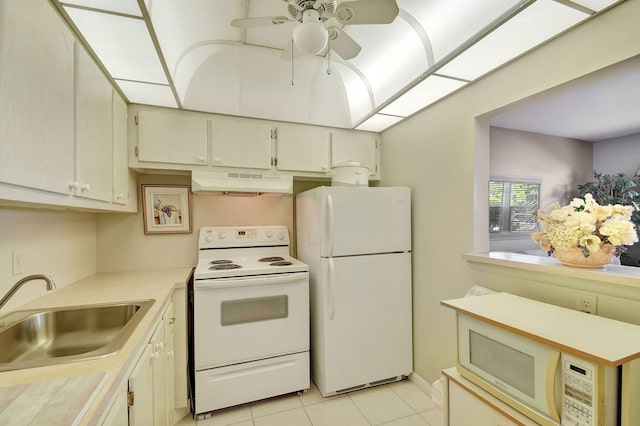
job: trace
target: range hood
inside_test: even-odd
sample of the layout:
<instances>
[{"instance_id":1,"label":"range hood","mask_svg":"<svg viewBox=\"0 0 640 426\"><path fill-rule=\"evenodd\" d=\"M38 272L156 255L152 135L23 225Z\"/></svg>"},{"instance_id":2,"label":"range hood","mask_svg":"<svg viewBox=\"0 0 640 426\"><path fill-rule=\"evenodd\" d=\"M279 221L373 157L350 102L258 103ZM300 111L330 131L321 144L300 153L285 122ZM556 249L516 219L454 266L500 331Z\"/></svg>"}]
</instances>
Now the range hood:
<instances>
[{"instance_id":1,"label":"range hood","mask_svg":"<svg viewBox=\"0 0 640 426\"><path fill-rule=\"evenodd\" d=\"M250 195L273 194L292 194L293 190L293 180L292 176L279 176L250 173L224 172L192 171L192 192L195 193L207 192L212 193L222 193L230 195Z\"/></svg>"}]
</instances>

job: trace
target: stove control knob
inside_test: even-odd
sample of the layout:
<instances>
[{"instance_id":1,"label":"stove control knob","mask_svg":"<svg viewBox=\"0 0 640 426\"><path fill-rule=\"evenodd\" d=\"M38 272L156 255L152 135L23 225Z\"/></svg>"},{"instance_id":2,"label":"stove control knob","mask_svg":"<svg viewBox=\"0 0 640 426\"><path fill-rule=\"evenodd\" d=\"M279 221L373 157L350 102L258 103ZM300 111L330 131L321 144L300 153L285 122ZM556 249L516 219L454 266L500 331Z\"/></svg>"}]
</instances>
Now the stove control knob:
<instances>
[{"instance_id":1,"label":"stove control knob","mask_svg":"<svg viewBox=\"0 0 640 426\"><path fill-rule=\"evenodd\" d=\"M273 231L269 230L266 230L265 234L267 238L272 238L273 236Z\"/></svg>"},{"instance_id":2,"label":"stove control knob","mask_svg":"<svg viewBox=\"0 0 640 426\"><path fill-rule=\"evenodd\" d=\"M222 231L219 231L218 234L218 238L221 239L225 239L227 235L226 232Z\"/></svg>"},{"instance_id":3,"label":"stove control knob","mask_svg":"<svg viewBox=\"0 0 640 426\"><path fill-rule=\"evenodd\" d=\"M204 240L207 242L212 242L214 239L213 233L211 231L207 231L204 236Z\"/></svg>"},{"instance_id":4,"label":"stove control knob","mask_svg":"<svg viewBox=\"0 0 640 426\"><path fill-rule=\"evenodd\" d=\"M277 236L278 239L280 240L284 240L285 236L284 232L279 232Z\"/></svg>"}]
</instances>

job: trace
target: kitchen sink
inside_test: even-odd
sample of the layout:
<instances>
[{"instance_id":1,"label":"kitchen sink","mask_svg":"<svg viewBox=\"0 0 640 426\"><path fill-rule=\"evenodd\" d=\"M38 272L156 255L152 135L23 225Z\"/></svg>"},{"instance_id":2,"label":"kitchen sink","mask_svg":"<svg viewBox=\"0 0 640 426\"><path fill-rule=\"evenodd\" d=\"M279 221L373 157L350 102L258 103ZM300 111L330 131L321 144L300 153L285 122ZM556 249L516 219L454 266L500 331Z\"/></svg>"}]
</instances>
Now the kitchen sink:
<instances>
[{"instance_id":1,"label":"kitchen sink","mask_svg":"<svg viewBox=\"0 0 640 426\"><path fill-rule=\"evenodd\" d=\"M0 318L0 371L12 370L80 361L104 357L117 353L123 346L138 324L155 301L150 299L135 301L119 302L95 305L86 305L14 311Z\"/></svg>"}]
</instances>

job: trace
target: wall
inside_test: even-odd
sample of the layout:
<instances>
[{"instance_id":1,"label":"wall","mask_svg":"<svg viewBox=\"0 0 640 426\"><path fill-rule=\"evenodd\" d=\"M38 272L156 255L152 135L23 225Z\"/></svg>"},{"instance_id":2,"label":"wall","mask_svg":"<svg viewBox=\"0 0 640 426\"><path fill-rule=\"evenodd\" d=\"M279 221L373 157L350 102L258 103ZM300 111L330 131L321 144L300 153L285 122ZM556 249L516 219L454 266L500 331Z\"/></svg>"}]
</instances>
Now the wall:
<instances>
[{"instance_id":1,"label":"wall","mask_svg":"<svg viewBox=\"0 0 640 426\"><path fill-rule=\"evenodd\" d=\"M591 142L495 127L490 127L490 175L506 177L527 177L541 179L540 207L545 208L557 201L563 205L577 195L577 185L591 180L593 168L593 146ZM490 240L490 251L506 251L538 248L526 232L520 239L511 238Z\"/></svg>"},{"instance_id":2,"label":"wall","mask_svg":"<svg viewBox=\"0 0 640 426\"><path fill-rule=\"evenodd\" d=\"M382 133L382 185L407 185L412 187L413 202L414 370L428 382L439 377L441 369L455 365L455 321L453 312L441 307L439 302L445 299L462 297L471 286L477 283L491 284L491 276L479 277L461 256L466 252L485 252L489 246L488 232L487 183L489 175L489 120L514 104L534 95L551 97L552 89L564 84L586 84L579 78L612 65L640 54L640 29L635 18L640 15L640 1L629 0L537 49L471 85ZM520 288L528 288L526 283L517 279L505 282L504 290L518 292ZM541 294L541 298L553 297L554 288L549 287L549 292Z\"/></svg>"},{"instance_id":3,"label":"wall","mask_svg":"<svg viewBox=\"0 0 640 426\"><path fill-rule=\"evenodd\" d=\"M193 232L189 234L161 234L145 235L144 230L141 200L139 200L139 212L134 215L119 215L111 214L99 215L97 219L97 240L98 272L110 271L180 267L194 267L197 261L198 232L202 226L211 226L286 225L289 230L292 248L291 252L295 255L294 213L293 196L265 195L257 197L244 197L203 194L192 194L192 216ZM138 190L141 184L173 184L190 185L190 176L170 175L140 174L138 178ZM293 187L296 192L321 184L321 182L296 182Z\"/></svg>"},{"instance_id":4,"label":"wall","mask_svg":"<svg viewBox=\"0 0 640 426\"><path fill-rule=\"evenodd\" d=\"M30 274L43 273L50 275L59 288L97 272L96 240L96 214L73 212L62 210L47 210L13 207L0 207L0 296L4 295L18 280ZM34 281L26 284L17 292L3 309L2 312L11 310L46 293L44 281ZM13 275L12 253L16 249L22 257L23 274Z\"/></svg>"},{"instance_id":5,"label":"wall","mask_svg":"<svg viewBox=\"0 0 640 426\"><path fill-rule=\"evenodd\" d=\"M598 173L609 174L623 173L627 176L634 176L636 172L640 169L640 133L629 135L594 143L594 168Z\"/></svg>"}]
</instances>

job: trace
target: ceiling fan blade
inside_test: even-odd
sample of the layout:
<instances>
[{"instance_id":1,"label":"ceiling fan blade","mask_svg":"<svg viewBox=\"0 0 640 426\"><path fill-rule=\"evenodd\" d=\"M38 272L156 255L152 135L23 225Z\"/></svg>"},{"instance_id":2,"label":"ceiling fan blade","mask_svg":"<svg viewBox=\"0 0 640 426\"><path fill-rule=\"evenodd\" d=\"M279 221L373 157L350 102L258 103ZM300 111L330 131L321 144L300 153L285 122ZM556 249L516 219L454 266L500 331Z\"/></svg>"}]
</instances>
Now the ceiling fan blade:
<instances>
[{"instance_id":1,"label":"ceiling fan blade","mask_svg":"<svg viewBox=\"0 0 640 426\"><path fill-rule=\"evenodd\" d=\"M231 21L231 25L238 28L243 29L255 27L274 25L278 25L283 24L290 21L290 19L284 16L274 16L270 17L243 18L234 19Z\"/></svg>"},{"instance_id":2,"label":"ceiling fan blade","mask_svg":"<svg viewBox=\"0 0 640 426\"><path fill-rule=\"evenodd\" d=\"M399 9L395 0L362 0L360 1L349 1L340 3L335 12L335 17L341 24L346 25L381 24L389 24L395 19L399 12Z\"/></svg>"},{"instance_id":3,"label":"ceiling fan blade","mask_svg":"<svg viewBox=\"0 0 640 426\"><path fill-rule=\"evenodd\" d=\"M330 41L330 46L333 51L339 55L342 59L347 60L351 59L357 56L361 50L361 46L352 38L340 28L336 26L332 26L328 28Z\"/></svg>"}]
</instances>

